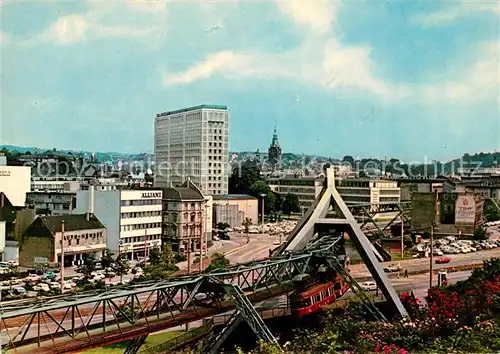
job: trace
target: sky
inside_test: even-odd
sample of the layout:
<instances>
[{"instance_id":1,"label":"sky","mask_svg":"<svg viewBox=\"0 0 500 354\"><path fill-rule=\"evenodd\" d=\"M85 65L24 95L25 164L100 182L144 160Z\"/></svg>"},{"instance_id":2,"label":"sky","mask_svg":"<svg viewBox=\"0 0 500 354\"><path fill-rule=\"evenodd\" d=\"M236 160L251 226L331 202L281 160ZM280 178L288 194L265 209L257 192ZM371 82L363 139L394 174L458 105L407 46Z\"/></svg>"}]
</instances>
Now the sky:
<instances>
[{"instance_id":1,"label":"sky","mask_svg":"<svg viewBox=\"0 0 500 354\"><path fill-rule=\"evenodd\" d=\"M154 1L29 1L4 0L0 3L1 19L0 41L2 50L0 70L2 78L0 144L86 150L130 152L153 152L154 118L156 113L202 104L226 105L230 110L230 151L267 151L275 124L283 151L341 158L345 155L357 157L396 157L407 161L444 160L470 153L500 150L500 2L492 1L334 1L228 1Z\"/></svg>"}]
</instances>

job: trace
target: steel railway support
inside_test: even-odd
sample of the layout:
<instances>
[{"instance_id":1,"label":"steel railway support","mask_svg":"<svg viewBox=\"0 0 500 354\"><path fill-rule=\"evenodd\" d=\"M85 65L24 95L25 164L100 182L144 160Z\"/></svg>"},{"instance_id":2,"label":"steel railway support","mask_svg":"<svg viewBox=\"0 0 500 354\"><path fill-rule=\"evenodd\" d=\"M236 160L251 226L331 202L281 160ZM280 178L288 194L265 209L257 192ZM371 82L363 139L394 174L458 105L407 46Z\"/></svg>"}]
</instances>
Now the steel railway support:
<instances>
[{"instance_id":1,"label":"steel railway support","mask_svg":"<svg viewBox=\"0 0 500 354\"><path fill-rule=\"evenodd\" d=\"M326 170L326 181L322 192L308 211L304 219L288 237L283 247L278 250L275 256L307 248L307 245L313 241L318 228L323 227L330 227L348 233L350 238L353 240L360 255L387 300L392 304L394 309L402 317L406 317L407 313L392 285L379 263L383 258L364 234L353 215L342 199L335 186L335 180L333 167ZM327 217L331 209L335 213L338 218L331 218Z\"/></svg>"},{"instance_id":2,"label":"steel railway support","mask_svg":"<svg viewBox=\"0 0 500 354\"><path fill-rule=\"evenodd\" d=\"M124 353L125 354L134 354L138 353L140 349L144 344L148 336L146 335L147 336L143 336L132 339L126 349Z\"/></svg>"},{"instance_id":3,"label":"steel railway support","mask_svg":"<svg viewBox=\"0 0 500 354\"><path fill-rule=\"evenodd\" d=\"M235 311L226 325L219 334L211 338L204 351L213 354L217 353L219 348L227 338L238 326L243 320L247 322L250 327L256 335L258 339L268 342L273 342L277 344L277 341L249 300L239 286L230 284L224 284L223 287L227 294L234 300L237 310Z\"/></svg>"}]
</instances>

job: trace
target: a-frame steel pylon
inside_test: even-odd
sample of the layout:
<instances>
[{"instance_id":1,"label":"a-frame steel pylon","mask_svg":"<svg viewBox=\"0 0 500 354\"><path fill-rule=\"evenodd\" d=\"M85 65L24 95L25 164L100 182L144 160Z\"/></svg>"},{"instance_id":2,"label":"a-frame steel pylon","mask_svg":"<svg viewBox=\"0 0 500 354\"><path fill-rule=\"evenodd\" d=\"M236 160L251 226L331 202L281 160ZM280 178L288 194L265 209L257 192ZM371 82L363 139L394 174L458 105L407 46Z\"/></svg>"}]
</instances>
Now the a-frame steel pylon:
<instances>
[{"instance_id":1,"label":"a-frame steel pylon","mask_svg":"<svg viewBox=\"0 0 500 354\"><path fill-rule=\"evenodd\" d=\"M392 285L384 271L379 263L382 258L378 252L362 231L359 225L336 189L334 172L333 168L326 168L326 179L322 191L313 204L286 239L284 244L273 253L276 255L303 249L314 239L319 229L329 227L348 233L350 238L355 244L356 248L365 264L371 273L385 297L394 307L394 308L402 317L406 317L407 313ZM335 213L335 217L328 217L328 213Z\"/></svg>"}]
</instances>

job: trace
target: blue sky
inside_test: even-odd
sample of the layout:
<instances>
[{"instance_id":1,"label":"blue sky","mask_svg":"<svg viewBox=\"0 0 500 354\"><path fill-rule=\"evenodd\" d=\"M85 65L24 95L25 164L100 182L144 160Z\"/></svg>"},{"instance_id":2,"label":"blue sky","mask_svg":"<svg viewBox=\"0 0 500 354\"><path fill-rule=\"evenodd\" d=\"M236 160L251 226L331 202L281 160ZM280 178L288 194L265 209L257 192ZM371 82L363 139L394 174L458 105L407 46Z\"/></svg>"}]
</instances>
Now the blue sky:
<instances>
[{"instance_id":1,"label":"blue sky","mask_svg":"<svg viewBox=\"0 0 500 354\"><path fill-rule=\"evenodd\" d=\"M200 104L224 104L230 108L230 150L268 149L275 120L284 151L337 157L348 154L358 157L396 157L407 160L449 159L467 152L500 150L500 41L499 26L500 4L495 2L343 1L132 1L24 2L4 0L1 4L1 34L2 114L0 144L92 150L136 152L153 150L153 124L155 113Z\"/></svg>"}]
</instances>

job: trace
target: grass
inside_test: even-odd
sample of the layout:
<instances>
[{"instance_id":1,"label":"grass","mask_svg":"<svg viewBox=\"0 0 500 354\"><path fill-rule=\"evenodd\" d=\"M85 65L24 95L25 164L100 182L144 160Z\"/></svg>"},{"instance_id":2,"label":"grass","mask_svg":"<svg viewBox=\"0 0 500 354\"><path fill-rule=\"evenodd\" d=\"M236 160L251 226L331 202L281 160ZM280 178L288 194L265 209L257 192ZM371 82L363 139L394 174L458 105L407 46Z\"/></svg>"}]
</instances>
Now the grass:
<instances>
[{"instance_id":1,"label":"grass","mask_svg":"<svg viewBox=\"0 0 500 354\"><path fill-rule=\"evenodd\" d=\"M153 347L168 341L185 332L183 331L171 331L163 333L149 335L143 347ZM128 345L129 341L123 342L104 347L97 348L86 351L84 353L107 354L123 354Z\"/></svg>"},{"instance_id":2,"label":"grass","mask_svg":"<svg viewBox=\"0 0 500 354\"><path fill-rule=\"evenodd\" d=\"M413 254L406 253L403 255L403 259L401 259L401 254L399 253L391 253L391 258L392 261L403 260L413 259Z\"/></svg>"}]
</instances>

